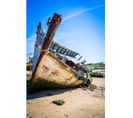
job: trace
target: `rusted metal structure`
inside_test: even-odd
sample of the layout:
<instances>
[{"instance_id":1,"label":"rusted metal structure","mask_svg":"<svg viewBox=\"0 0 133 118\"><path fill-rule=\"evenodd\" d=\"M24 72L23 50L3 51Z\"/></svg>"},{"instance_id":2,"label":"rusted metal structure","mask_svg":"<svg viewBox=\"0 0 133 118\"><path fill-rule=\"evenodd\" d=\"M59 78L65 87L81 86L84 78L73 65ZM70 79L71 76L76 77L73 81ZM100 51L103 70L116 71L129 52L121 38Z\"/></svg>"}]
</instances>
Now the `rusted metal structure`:
<instances>
[{"instance_id":1,"label":"rusted metal structure","mask_svg":"<svg viewBox=\"0 0 133 118\"><path fill-rule=\"evenodd\" d=\"M41 23L39 23L37 30L37 40L35 44L35 47L33 62L33 71L31 80L30 85L30 89L34 91L35 90L49 88L56 88L73 87L78 86L82 84L87 86L90 84L90 80L88 76L88 70L83 64L76 62L78 63L76 63L69 58L75 58L75 57L80 54L59 44L53 41L52 40L56 31L60 24L62 19L61 20L61 15L55 13L52 18L51 20L50 17L47 23L48 25L48 30L46 34L46 36L44 33L41 27ZM42 38L44 38L44 42L43 40ZM43 42L42 44L39 42ZM35 53L36 52L37 50L37 53ZM37 54L37 58L36 56Z\"/></svg>"}]
</instances>

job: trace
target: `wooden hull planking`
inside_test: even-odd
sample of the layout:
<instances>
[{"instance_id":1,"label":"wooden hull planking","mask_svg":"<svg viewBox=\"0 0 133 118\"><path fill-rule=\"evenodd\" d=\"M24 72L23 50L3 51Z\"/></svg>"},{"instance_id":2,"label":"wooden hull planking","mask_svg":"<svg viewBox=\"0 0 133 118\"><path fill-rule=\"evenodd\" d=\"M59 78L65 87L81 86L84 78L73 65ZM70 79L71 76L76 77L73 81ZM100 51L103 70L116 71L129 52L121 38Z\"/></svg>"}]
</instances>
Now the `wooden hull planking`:
<instances>
[{"instance_id":1,"label":"wooden hull planking","mask_svg":"<svg viewBox=\"0 0 133 118\"><path fill-rule=\"evenodd\" d=\"M57 57L57 55L52 52L48 51L46 51L40 61L37 68L35 73L33 77L32 78L32 86L31 84L32 89L39 89L43 88L41 89L48 88L59 88L72 87L80 85L82 82L83 84L83 80L81 80L77 79L78 76L74 70L72 69L61 60Z\"/></svg>"}]
</instances>

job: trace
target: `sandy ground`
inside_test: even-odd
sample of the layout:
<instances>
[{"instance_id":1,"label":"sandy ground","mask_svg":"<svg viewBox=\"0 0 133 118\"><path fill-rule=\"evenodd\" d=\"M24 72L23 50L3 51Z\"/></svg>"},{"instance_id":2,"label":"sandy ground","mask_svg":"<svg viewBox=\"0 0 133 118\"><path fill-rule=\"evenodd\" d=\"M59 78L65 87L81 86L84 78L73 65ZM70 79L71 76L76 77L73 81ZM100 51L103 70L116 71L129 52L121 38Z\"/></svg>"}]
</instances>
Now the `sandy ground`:
<instances>
[{"instance_id":1,"label":"sandy ground","mask_svg":"<svg viewBox=\"0 0 133 118\"><path fill-rule=\"evenodd\" d=\"M69 89L51 90L47 90L30 95L27 96L27 118L67 118L103 118L105 117L104 102L104 78L94 78L92 84L97 86L97 88L92 91L93 90L88 89L84 90L81 88ZM60 106L56 105L51 102L58 99L63 99L65 102L65 104Z\"/></svg>"}]
</instances>

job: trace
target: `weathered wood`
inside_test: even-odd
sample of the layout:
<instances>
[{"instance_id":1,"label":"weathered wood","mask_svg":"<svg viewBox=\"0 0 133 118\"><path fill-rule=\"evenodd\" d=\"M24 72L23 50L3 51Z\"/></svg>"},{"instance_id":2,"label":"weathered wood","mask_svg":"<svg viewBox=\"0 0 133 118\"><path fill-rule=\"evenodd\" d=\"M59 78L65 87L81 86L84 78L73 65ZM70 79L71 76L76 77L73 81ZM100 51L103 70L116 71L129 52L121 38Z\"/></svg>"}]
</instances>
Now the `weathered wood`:
<instances>
[{"instance_id":1,"label":"weathered wood","mask_svg":"<svg viewBox=\"0 0 133 118\"><path fill-rule=\"evenodd\" d=\"M39 64L38 65L38 69L37 67L36 72L33 78L32 79L32 83L31 87L33 90L39 88L54 88L67 87L71 87L81 85L79 84L83 83L83 80L78 79L78 74L71 68L56 56L57 55L49 51L46 51L43 56Z\"/></svg>"}]
</instances>

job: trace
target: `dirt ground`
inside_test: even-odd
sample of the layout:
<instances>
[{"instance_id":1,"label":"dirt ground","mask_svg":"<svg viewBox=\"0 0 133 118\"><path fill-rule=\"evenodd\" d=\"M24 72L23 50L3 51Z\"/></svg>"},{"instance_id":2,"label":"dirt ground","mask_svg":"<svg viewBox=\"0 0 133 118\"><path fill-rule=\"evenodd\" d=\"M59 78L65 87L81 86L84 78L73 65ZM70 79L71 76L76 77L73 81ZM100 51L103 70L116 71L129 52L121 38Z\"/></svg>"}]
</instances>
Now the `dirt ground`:
<instances>
[{"instance_id":1,"label":"dirt ground","mask_svg":"<svg viewBox=\"0 0 133 118\"><path fill-rule=\"evenodd\" d=\"M102 78L94 78L92 84L98 86L94 89L89 89L83 90L82 88L66 89L48 90L42 91L31 95L27 95L27 118L67 118L104 118L105 116L105 112L104 105L105 107L104 98L104 80L106 79ZM56 100L59 99L63 99L65 102L66 103L60 106L52 103L52 101Z\"/></svg>"}]
</instances>

